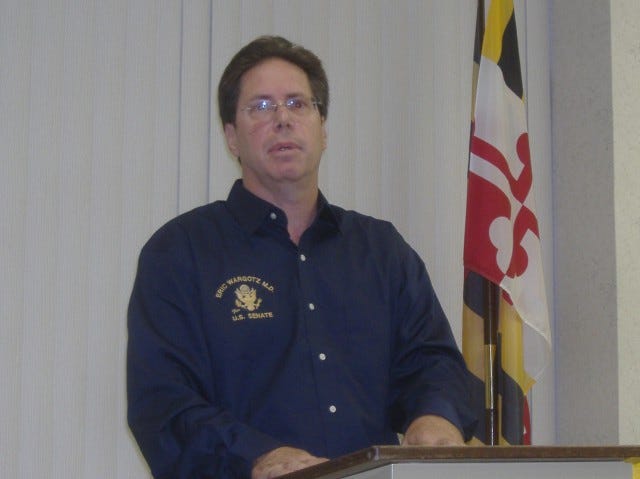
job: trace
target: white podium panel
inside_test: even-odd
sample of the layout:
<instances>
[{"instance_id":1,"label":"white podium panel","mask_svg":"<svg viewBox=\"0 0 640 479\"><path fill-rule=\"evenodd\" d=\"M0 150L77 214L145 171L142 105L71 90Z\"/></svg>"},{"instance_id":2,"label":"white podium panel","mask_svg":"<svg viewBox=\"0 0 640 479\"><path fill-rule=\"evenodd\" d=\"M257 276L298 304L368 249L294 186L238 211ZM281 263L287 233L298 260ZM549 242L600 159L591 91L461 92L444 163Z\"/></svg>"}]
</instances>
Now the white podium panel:
<instances>
[{"instance_id":1,"label":"white podium panel","mask_svg":"<svg viewBox=\"0 0 640 479\"><path fill-rule=\"evenodd\" d=\"M345 479L515 479L633 479L632 464L621 462L578 462L574 463L562 462L528 462L508 463L482 462L480 463L403 463L384 466L353 475L346 476Z\"/></svg>"},{"instance_id":2,"label":"white podium panel","mask_svg":"<svg viewBox=\"0 0 640 479\"><path fill-rule=\"evenodd\" d=\"M541 447L537 446L424 447L373 446L367 449L281 477L284 479L520 479L640 479L640 446Z\"/></svg>"}]
</instances>

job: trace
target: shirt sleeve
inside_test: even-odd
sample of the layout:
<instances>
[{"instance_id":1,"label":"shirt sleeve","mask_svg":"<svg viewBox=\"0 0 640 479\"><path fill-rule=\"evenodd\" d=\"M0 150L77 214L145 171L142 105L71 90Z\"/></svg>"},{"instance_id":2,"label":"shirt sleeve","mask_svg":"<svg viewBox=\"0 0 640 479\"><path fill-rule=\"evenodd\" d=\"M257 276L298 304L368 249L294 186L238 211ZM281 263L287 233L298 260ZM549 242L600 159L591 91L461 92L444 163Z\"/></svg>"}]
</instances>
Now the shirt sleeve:
<instances>
[{"instance_id":1,"label":"shirt sleeve","mask_svg":"<svg viewBox=\"0 0 640 479\"><path fill-rule=\"evenodd\" d=\"M154 476L158 478L187 479L208 478L249 477L253 459L283 444L235 419L230 412L218 403L212 378L211 359L202 330L201 304L199 287L188 247L175 247L173 242L150 241L141 252L128 312L127 387L129 425Z\"/></svg>"},{"instance_id":2,"label":"shirt sleeve","mask_svg":"<svg viewBox=\"0 0 640 479\"><path fill-rule=\"evenodd\" d=\"M441 416L455 425L467 441L471 438L477 421L470 405L470 374L457 346L448 321L437 298L423 261L400 237L397 244L398 271L397 300L395 307L395 337L391 373L391 402L390 415L394 428L402 434L414 419L420 416L430 414Z\"/></svg>"}]
</instances>

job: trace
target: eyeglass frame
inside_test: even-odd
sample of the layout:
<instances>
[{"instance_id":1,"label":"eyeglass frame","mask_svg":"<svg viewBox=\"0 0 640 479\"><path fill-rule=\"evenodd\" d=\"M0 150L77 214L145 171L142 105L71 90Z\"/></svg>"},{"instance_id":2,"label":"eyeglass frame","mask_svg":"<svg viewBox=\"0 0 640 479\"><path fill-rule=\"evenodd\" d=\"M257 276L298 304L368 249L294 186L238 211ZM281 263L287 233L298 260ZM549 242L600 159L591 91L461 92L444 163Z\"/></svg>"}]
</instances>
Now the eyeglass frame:
<instances>
[{"instance_id":1,"label":"eyeglass frame","mask_svg":"<svg viewBox=\"0 0 640 479\"><path fill-rule=\"evenodd\" d=\"M301 118L307 116L306 110L310 113L314 110L319 111L319 107L322 103L313 98L309 98L302 96L294 96L278 102L269 98L258 98L246 106L240 109L240 111L246 111L251 118L260 119L264 113L264 119L270 119L274 117L280 107L283 106L287 112ZM293 109L291 103L296 101L302 101L304 105L308 105L308 109L305 109L304 112ZM256 109L259 103L266 103L270 105L260 110Z\"/></svg>"}]
</instances>

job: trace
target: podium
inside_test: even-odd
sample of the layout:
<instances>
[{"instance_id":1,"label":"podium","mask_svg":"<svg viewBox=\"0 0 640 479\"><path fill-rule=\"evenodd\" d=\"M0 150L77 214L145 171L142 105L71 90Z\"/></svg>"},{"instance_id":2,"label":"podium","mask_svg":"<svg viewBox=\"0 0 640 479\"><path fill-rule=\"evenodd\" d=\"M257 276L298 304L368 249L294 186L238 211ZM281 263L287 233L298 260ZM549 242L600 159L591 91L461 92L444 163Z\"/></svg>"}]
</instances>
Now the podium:
<instances>
[{"instance_id":1,"label":"podium","mask_svg":"<svg viewBox=\"0 0 640 479\"><path fill-rule=\"evenodd\" d=\"M640 479L640 446L599 446L579 447L541 446L421 447L374 446L300 471L281 476L287 479L456 479L478 478L483 479L618 479Z\"/></svg>"}]
</instances>

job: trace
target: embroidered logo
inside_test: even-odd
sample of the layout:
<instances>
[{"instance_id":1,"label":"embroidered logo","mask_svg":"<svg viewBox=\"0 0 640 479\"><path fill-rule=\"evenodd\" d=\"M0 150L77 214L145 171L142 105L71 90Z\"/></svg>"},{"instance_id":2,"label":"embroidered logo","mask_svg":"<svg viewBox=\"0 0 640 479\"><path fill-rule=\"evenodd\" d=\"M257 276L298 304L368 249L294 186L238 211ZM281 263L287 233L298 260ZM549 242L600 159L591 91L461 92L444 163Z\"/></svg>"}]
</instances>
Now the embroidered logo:
<instances>
[{"instance_id":1,"label":"embroidered logo","mask_svg":"<svg viewBox=\"0 0 640 479\"><path fill-rule=\"evenodd\" d=\"M264 311L260 310L266 295L275 293L275 287L267 281L261 278L254 276L245 276L244 275L230 278L223 282L216 290L215 297L220 300L224 300L226 294L233 290L233 303L230 304L231 308L231 321L242 321L246 319L256 320L261 319L269 319L275 317L273 311Z\"/></svg>"},{"instance_id":2,"label":"embroidered logo","mask_svg":"<svg viewBox=\"0 0 640 479\"><path fill-rule=\"evenodd\" d=\"M235 290L235 294L237 298L235 301L236 306L242 309L249 311L254 311L258 309L262 301L262 300L258 298L255 288L250 288L247 284L243 284Z\"/></svg>"}]
</instances>

